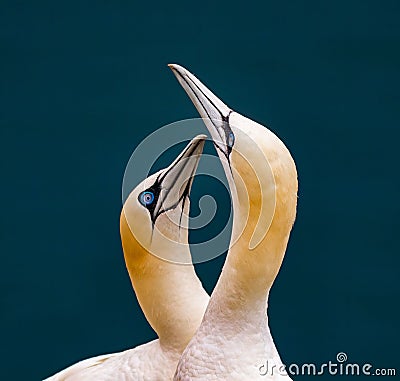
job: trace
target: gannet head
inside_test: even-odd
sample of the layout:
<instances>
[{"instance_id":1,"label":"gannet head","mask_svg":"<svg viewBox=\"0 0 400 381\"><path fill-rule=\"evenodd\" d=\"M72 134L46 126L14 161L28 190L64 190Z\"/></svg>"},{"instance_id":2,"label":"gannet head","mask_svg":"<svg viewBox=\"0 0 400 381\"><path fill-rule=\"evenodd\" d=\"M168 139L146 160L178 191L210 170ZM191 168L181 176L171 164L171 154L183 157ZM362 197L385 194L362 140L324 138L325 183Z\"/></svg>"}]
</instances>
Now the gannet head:
<instances>
[{"instance_id":1,"label":"gannet head","mask_svg":"<svg viewBox=\"0 0 400 381\"><path fill-rule=\"evenodd\" d=\"M132 191L125 202L121 213L120 226L121 237L125 261L134 290L142 310L150 324L157 333L163 348L170 348L175 355L180 355L199 326L208 302L208 297L195 273L188 244L187 228L189 205L189 195L206 136L200 135L191 141L170 166L147 178ZM189 265L182 266L182 262Z\"/></svg>"},{"instance_id":2,"label":"gannet head","mask_svg":"<svg viewBox=\"0 0 400 381\"><path fill-rule=\"evenodd\" d=\"M121 215L121 234L124 247L128 241L129 250L123 250L130 253L127 263L149 254L154 255L165 260L182 262L182 255L188 255L187 229L189 205L189 194L193 180L203 148L206 136L201 134L192 140L170 166L150 176L137 186L129 195L123 207Z\"/></svg>"},{"instance_id":3,"label":"gannet head","mask_svg":"<svg viewBox=\"0 0 400 381\"><path fill-rule=\"evenodd\" d=\"M211 135L224 168L231 190L234 209L234 219L233 240L235 234L242 237L241 244L248 242L247 250L253 250L260 246L261 251L265 251L265 238L269 235L269 242L283 243L285 248L295 217L297 198L297 174L294 162L288 150L281 140L268 129L252 120L234 111L223 102L192 74L184 68L172 63L170 67L178 80L187 93L197 109Z\"/></svg>"}]
</instances>

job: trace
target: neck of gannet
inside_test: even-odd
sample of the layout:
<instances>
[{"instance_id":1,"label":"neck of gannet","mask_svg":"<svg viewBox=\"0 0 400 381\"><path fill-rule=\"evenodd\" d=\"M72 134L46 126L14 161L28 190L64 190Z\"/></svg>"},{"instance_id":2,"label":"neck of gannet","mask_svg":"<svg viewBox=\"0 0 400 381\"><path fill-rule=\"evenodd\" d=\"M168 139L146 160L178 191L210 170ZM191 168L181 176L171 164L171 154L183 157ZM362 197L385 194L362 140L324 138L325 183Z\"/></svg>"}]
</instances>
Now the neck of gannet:
<instances>
[{"instance_id":1,"label":"neck of gannet","mask_svg":"<svg viewBox=\"0 0 400 381\"><path fill-rule=\"evenodd\" d=\"M126 265L129 273L134 290L140 305L149 323L158 335L162 347L173 350L180 354L184 349L200 324L209 298L197 276L192 265L168 262L153 255L139 247L128 226L124 212L121 213L121 235ZM190 251L187 244L186 252L180 252L179 257L187 263L191 263Z\"/></svg>"},{"instance_id":2,"label":"neck of gannet","mask_svg":"<svg viewBox=\"0 0 400 381\"><path fill-rule=\"evenodd\" d=\"M240 155L235 155L235 161L231 164L243 180L244 184L239 182L233 171L235 181L229 180L231 189L235 187L235 192L231 192L234 211L232 241L224 267L214 292L206 315L212 314L225 322L229 326L229 321L239 325L241 321L257 323L267 320L266 309L269 291L276 277L284 257L290 233L295 217L297 197L297 177L294 163L287 149L275 135L265 128L254 123L251 130L245 133L250 136L258 143L260 150L254 150L250 144L245 147ZM249 248L260 214L264 220L270 218L272 221L266 233L255 248ZM271 169L270 176L265 170L266 159ZM271 208L270 199L275 199L275 209ZM242 202L249 197L250 203Z\"/></svg>"}]
</instances>

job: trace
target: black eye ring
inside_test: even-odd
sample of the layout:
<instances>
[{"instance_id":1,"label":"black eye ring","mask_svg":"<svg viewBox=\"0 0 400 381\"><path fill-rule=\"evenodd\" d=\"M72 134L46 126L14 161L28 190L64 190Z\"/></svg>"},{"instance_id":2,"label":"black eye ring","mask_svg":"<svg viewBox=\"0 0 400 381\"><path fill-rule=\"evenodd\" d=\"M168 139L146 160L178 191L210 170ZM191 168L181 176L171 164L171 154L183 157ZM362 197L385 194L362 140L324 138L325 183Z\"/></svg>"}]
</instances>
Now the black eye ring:
<instances>
[{"instance_id":1,"label":"black eye ring","mask_svg":"<svg viewBox=\"0 0 400 381\"><path fill-rule=\"evenodd\" d=\"M139 200L142 205L145 206L151 205L153 202L155 197L153 192L149 191L143 191L139 196Z\"/></svg>"}]
</instances>

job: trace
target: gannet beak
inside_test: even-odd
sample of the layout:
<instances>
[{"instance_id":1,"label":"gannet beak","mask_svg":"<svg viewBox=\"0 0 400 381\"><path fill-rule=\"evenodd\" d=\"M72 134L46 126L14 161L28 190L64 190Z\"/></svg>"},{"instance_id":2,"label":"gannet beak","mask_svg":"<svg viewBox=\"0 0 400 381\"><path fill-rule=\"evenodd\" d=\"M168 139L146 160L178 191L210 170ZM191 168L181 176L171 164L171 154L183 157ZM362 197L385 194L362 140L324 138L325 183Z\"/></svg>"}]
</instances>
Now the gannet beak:
<instances>
[{"instance_id":1,"label":"gannet beak","mask_svg":"<svg viewBox=\"0 0 400 381\"><path fill-rule=\"evenodd\" d=\"M229 124L229 116L233 111L226 105L192 74L187 70L181 66L176 64L169 64L169 66L180 83L194 104L204 121L210 133L217 148L228 160L234 143L234 135Z\"/></svg>"},{"instance_id":2,"label":"gannet beak","mask_svg":"<svg viewBox=\"0 0 400 381\"><path fill-rule=\"evenodd\" d=\"M150 212L152 216L153 223L160 214L176 208L181 201L184 204L186 198L189 194L193 180L204 146L206 135L198 135L192 140L170 166L161 172L153 186L155 198L154 206Z\"/></svg>"}]
</instances>

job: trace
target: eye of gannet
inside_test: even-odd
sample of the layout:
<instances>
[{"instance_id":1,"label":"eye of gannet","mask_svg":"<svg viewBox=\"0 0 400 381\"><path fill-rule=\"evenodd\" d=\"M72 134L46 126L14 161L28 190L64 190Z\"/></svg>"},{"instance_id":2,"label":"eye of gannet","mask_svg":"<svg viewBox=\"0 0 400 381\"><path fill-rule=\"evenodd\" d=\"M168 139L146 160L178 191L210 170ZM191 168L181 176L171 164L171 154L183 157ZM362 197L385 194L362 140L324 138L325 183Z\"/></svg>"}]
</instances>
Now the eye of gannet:
<instances>
[{"instance_id":1,"label":"eye of gannet","mask_svg":"<svg viewBox=\"0 0 400 381\"><path fill-rule=\"evenodd\" d=\"M231 149L233 146L235 141L235 137L233 133L234 132L229 132L227 142L228 145Z\"/></svg>"},{"instance_id":2,"label":"eye of gannet","mask_svg":"<svg viewBox=\"0 0 400 381\"><path fill-rule=\"evenodd\" d=\"M140 203L144 206L147 206L152 204L155 198L154 193L150 191L144 191L139 195L139 199Z\"/></svg>"}]
</instances>

